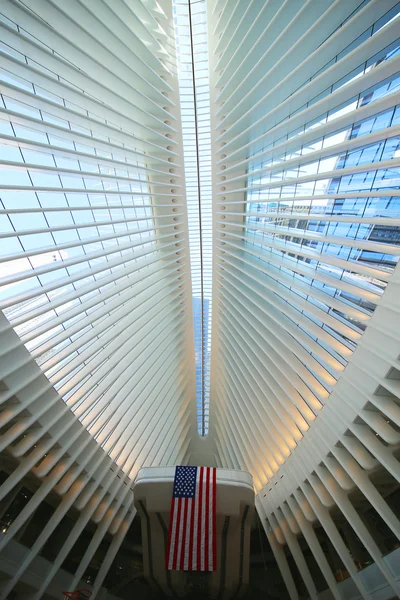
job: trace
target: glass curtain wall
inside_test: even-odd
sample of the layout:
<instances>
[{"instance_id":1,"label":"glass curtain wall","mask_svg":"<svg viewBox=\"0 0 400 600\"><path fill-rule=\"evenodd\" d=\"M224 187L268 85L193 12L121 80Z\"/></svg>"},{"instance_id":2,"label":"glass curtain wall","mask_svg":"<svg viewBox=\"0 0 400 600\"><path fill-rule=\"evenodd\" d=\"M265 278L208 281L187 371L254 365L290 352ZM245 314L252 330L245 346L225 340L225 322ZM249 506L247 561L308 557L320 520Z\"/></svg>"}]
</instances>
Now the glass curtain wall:
<instances>
[{"instance_id":1,"label":"glass curtain wall","mask_svg":"<svg viewBox=\"0 0 400 600\"><path fill-rule=\"evenodd\" d=\"M248 168L246 250L267 267L268 276L276 281L275 292L286 305L285 311L301 332L302 345L324 371L326 376L321 377L319 368L307 367L329 392L351 355L386 286L399 258L393 251L400 243L399 227L391 225L390 220L400 217L400 198L391 191L399 189L400 177L399 168L384 163L399 157L400 136L386 130L400 124L400 107L396 106L326 135L318 136L318 128L398 91L400 84L400 77L396 76L381 84L364 90L356 97L269 146L257 151ZM343 81L339 81L328 93L339 89L399 54L400 46L395 44L368 61ZM338 56L339 60L368 37L375 34L398 16L397 9L390 12ZM267 155L282 143L286 144L289 139L294 150L268 160ZM341 153L332 153L330 147L339 145L352 139L351 148ZM298 147L296 137L311 133L312 143ZM313 295L306 293L304 283L312 287ZM318 154L318 160L313 160L313 154ZM379 168L373 168L376 162L380 163Z\"/></svg>"}]
</instances>

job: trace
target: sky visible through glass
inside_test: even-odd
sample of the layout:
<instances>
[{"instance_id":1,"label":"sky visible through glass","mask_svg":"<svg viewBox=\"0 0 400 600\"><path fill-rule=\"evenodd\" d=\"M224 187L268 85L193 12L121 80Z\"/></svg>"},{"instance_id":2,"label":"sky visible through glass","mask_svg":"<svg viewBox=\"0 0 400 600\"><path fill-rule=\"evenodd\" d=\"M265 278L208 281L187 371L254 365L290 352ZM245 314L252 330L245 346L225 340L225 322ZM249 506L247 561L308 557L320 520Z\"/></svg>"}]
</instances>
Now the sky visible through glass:
<instances>
[{"instance_id":1,"label":"sky visible through glass","mask_svg":"<svg viewBox=\"0 0 400 600\"><path fill-rule=\"evenodd\" d=\"M273 151L268 147L259 149L250 160L246 194L247 208L246 245L249 251L270 265L271 275L277 281L276 294L286 302L285 310L295 323L302 322L303 346L327 373L325 378L313 373L330 392L336 380L335 372L345 367L399 259L397 247L400 243L399 227L390 223L391 219L398 220L400 213L400 198L390 192L399 188L399 169L396 163L390 168L379 168L380 162L399 158L400 138L396 136L363 145L363 137L397 125L400 118L400 107L396 106L327 136L318 137L318 128L352 113L355 109L369 105L388 95L398 92L400 80L397 76L371 89L367 89L354 99L309 124L291 137L294 151L276 159L260 159L257 155L261 149L261 156ZM347 85L384 61L391 60L400 53L399 44L360 67L359 72L336 87ZM330 155L329 148L338 146L347 140L359 140L354 150ZM296 136L315 131L315 140L308 146L296 147ZM390 14L369 33L374 34L398 16ZM316 316L316 310L335 318L329 326ZM306 282L313 287L315 298L304 292ZM360 171L348 175L343 169L361 167ZM321 151L326 151L326 158L312 159ZM342 304L340 312L334 303L339 299ZM300 311L295 299L304 301ZM382 224L373 224L377 217L382 218ZM379 243L385 244L380 252ZM393 253L384 252L389 247ZM369 167L362 171L362 164ZM343 325L348 328L344 334Z\"/></svg>"},{"instance_id":2,"label":"sky visible through glass","mask_svg":"<svg viewBox=\"0 0 400 600\"><path fill-rule=\"evenodd\" d=\"M193 306L196 376L197 420L199 435L208 434L209 416L210 363L211 341L212 271L212 210L210 106L206 15L206 0L191 1L189 6L189 0L177 0L173 3L182 125L188 217Z\"/></svg>"},{"instance_id":3,"label":"sky visible through glass","mask_svg":"<svg viewBox=\"0 0 400 600\"><path fill-rule=\"evenodd\" d=\"M140 268L147 269L150 277L156 249L164 246L163 223L156 231L148 184L149 172L145 155L132 146L123 146L133 138L109 125L110 133L115 132L115 139L102 137L95 133L106 122L98 116L14 74L4 66L0 70L2 85L0 100L0 160L2 164L0 191L0 228L2 235L0 250L0 307L38 364L68 405L79 411L87 391L85 385L93 368L93 381L103 373L98 367L100 353L92 351L101 338L104 347L111 341L116 310L128 312L132 288ZM30 64L29 59L15 49L2 43L1 50L23 65ZM55 73L40 67L49 82L61 81ZM87 414L82 410L79 415L84 422ZM172 243L164 247L172 252ZM7 26L17 27L8 19Z\"/></svg>"}]
</instances>

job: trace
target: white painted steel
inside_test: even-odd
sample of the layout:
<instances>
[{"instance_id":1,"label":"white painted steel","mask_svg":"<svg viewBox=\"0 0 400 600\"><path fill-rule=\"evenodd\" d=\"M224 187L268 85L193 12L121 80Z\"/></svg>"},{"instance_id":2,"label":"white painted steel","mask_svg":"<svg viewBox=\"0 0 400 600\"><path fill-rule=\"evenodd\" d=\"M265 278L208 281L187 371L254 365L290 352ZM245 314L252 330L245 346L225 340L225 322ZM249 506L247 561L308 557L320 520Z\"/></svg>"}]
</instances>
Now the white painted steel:
<instances>
[{"instance_id":1,"label":"white painted steel","mask_svg":"<svg viewBox=\"0 0 400 600\"><path fill-rule=\"evenodd\" d=\"M172 28L158 22L162 14L157 4L151 9L142 1L64 2L46 0L36 3L0 2L1 53L0 68L1 255L0 260L1 345L0 358L0 447L18 462L0 487L1 499L14 492L31 472L39 481L38 489L16 519L1 532L0 547L4 552L48 495L55 491L61 501L12 576L1 583L0 598L19 592L34 561L65 516L74 508L77 519L48 571L31 594L35 599L54 592L59 569L89 522L94 524L95 532L68 589L78 588L103 538L113 539L96 578L92 598L101 591L102 584L136 513L131 486L141 465L170 465L187 460L189 440L196 434L195 379L185 188L174 36ZM165 7L171 20L171 6Z\"/></svg>"},{"instance_id":2,"label":"white painted steel","mask_svg":"<svg viewBox=\"0 0 400 600\"><path fill-rule=\"evenodd\" d=\"M399 333L398 206L399 38L398 2L275 1L227 2L209 8L214 204L214 310L210 424L220 466L250 470L255 481L257 510L291 598L304 594L317 599L318 593L302 549L310 550L334 599L342 597L337 578L315 531L322 529L338 561L352 578L361 597L372 598L372 592L347 549L360 539L387 585L385 599L399 594L398 574L388 567L377 532L373 537L351 503L357 494L398 537L400 522L386 500L383 480L395 490L399 476ZM297 588L284 553L290 552L305 586ZM330 516L339 508L344 525ZM346 529L346 544L339 533L340 526ZM373 153L379 145L386 153ZM375 235L386 230L386 238Z\"/></svg>"},{"instance_id":3,"label":"white painted steel","mask_svg":"<svg viewBox=\"0 0 400 600\"><path fill-rule=\"evenodd\" d=\"M252 472L257 510L291 600L305 592L313 599L320 595L303 551L307 544L333 598L347 597L333 564L348 574L361 598L374 598L370 582L354 554L361 542L380 577L382 598L400 594L397 572L383 547L381 534L358 515L358 506L367 507L394 536L400 536L399 516L386 495L399 486L400 409L399 200L400 67L399 4L396 0L267 0L220 0L207 2L208 60L210 124L196 123L208 148L211 134L212 189L209 183L209 155L184 156L181 113L172 2L168 0L0 0L0 309L0 447L9 475L0 486L0 502L9 504L32 474L38 484L26 505L0 536L0 548L5 554L52 492L58 495L58 506L13 573L1 578L0 598L23 594L31 566L64 517L74 511L75 521L56 557L30 596L36 600L53 594L61 566L88 523L96 529L69 586L78 587L103 539L112 540L94 581L92 597L103 594L102 585L135 515L131 485L141 467L199 463ZM212 337L209 432L201 441L197 435L196 380L189 237L198 238L188 219L195 215L186 195L194 180L185 180L185 162L198 158L207 202L212 193L213 231L207 214L204 257L212 261ZM292 574L287 555L292 557L305 587ZM193 260L194 288L199 280L198 260ZM211 296L211 275L204 273ZM208 422L208 398L202 415Z\"/></svg>"}]
</instances>

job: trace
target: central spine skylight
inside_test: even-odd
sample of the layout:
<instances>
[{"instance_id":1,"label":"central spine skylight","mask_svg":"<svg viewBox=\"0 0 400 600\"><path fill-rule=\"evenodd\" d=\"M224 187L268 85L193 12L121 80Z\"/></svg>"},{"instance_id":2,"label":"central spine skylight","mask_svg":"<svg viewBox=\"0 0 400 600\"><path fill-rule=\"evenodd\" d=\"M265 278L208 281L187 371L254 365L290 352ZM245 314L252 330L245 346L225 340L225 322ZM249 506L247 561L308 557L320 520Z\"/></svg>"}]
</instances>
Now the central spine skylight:
<instances>
[{"instance_id":1,"label":"central spine skylight","mask_svg":"<svg viewBox=\"0 0 400 600\"><path fill-rule=\"evenodd\" d=\"M209 418L210 357L211 344L212 268L212 210L211 165L210 108L206 14L205 0L174 0L174 11L175 33L178 62L178 71L181 109L188 216L193 306L196 372L197 421L199 435L208 434Z\"/></svg>"}]
</instances>

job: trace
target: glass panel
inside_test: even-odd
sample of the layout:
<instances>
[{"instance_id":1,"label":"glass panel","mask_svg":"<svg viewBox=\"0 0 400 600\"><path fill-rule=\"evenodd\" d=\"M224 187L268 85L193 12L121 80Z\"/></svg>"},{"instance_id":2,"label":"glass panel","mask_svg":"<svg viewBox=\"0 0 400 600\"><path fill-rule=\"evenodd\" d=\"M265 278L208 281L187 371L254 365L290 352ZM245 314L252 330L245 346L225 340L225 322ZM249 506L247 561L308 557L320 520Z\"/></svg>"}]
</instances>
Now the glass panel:
<instances>
[{"instance_id":1,"label":"glass panel","mask_svg":"<svg viewBox=\"0 0 400 600\"><path fill-rule=\"evenodd\" d=\"M178 72L180 95L184 120L183 139L188 210L190 254L192 281L192 292L196 370L196 389L198 433L205 436L208 432L208 421L204 420L209 407L209 379L211 346L212 276L212 228L211 155L208 56L206 41L206 0L195 1L187 0L173 0L176 44L178 59Z\"/></svg>"}]
</instances>

